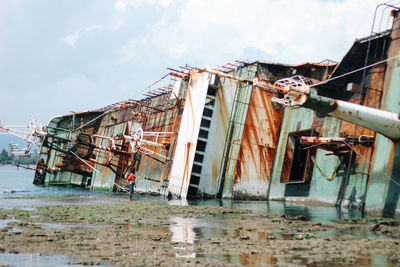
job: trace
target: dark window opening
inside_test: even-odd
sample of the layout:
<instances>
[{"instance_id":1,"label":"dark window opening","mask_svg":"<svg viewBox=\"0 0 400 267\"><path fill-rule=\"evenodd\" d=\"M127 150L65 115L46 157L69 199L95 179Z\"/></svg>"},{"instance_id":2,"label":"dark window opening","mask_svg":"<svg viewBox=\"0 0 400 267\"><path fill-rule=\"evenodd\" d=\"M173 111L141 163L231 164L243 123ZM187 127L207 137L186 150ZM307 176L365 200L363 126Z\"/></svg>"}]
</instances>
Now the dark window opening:
<instances>
[{"instance_id":1,"label":"dark window opening","mask_svg":"<svg viewBox=\"0 0 400 267\"><path fill-rule=\"evenodd\" d=\"M191 175L190 184L199 185L200 179L200 177L195 175Z\"/></svg>"},{"instance_id":2,"label":"dark window opening","mask_svg":"<svg viewBox=\"0 0 400 267\"><path fill-rule=\"evenodd\" d=\"M212 83L212 85L218 87L220 83L220 78L216 76L215 79L214 83Z\"/></svg>"},{"instance_id":3,"label":"dark window opening","mask_svg":"<svg viewBox=\"0 0 400 267\"><path fill-rule=\"evenodd\" d=\"M200 175L202 168L202 166L200 165L193 164L192 172L197 173L199 173Z\"/></svg>"},{"instance_id":4,"label":"dark window opening","mask_svg":"<svg viewBox=\"0 0 400 267\"><path fill-rule=\"evenodd\" d=\"M214 96L218 95L217 94L217 90L218 88L214 86L210 85L207 92L207 95Z\"/></svg>"},{"instance_id":5,"label":"dark window opening","mask_svg":"<svg viewBox=\"0 0 400 267\"><path fill-rule=\"evenodd\" d=\"M211 123L211 121L203 118L201 122L201 127L204 127L209 128Z\"/></svg>"},{"instance_id":6,"label":"dark window opening","mask_svg":"<svg viewBox=\"0 0 400 267\"><path fill-rule=\"evenodd\" d=\"M195 156L194 161L197 162L202 163L204 159L204 156L200 154L195 154Z\"/></svg>"},{"instance_id":7,"label":"dark window opening","mask_svg":"<svg viewBox=\"0 0 400 267\"><path fill-rule=\"evenodd\" d=\"M213 111L214 110L205 107L203 112L203 116L212 117Z\"/></svg>"},{"instance_id":8,"label":"dark window opening","mask_svg":"<svg viewBox=\"0 0 400 267\"><path fill-rule=\"evenodd\" d=\"M208 136L209 132L205 130L201 129L200 129L199 133L199 137L206 139L208 138Z\"/></svg>"},{"instance_id":9,"label":"dark window opening","mask_svg":"<svg viewBox=\"0 0 400 267\"><path fill-rule=\"evenodd\" d=\"M306 130L293 132L289 133L287 143L281 175L281 183L304 183L309 181L311 177L312 173L312 161L310 157L311 149L307 149L305 146L300 144L300 136L314 136L314 132L311 128L310 130Z\"/></svg>"},{"instance_id":10,"label":"dark window opening","mask_svg":"<svg viewBox=\"0 0 400 267\"><path fill-rule=\"evenodd\" d=\"M206 147L206 142L199 140L198 139L197 146L196 150L199 151L204 152Z\"/></svg>"}]
</instances>

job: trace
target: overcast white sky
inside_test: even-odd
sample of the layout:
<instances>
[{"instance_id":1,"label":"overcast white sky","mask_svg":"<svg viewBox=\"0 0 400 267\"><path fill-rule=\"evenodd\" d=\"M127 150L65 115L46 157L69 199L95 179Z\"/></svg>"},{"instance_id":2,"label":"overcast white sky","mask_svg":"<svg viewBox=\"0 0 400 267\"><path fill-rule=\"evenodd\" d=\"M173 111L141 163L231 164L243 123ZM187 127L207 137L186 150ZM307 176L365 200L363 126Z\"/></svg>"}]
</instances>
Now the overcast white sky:
<instances>
[{"instance_id":1,"label":"overcast white sky","mask_svg":"<svg viewBox=\"0 0 400 267\"><path fill-rule=\"evenodd\" d=\"M0 0L0 119L3 124L27 124L34 114L41 124L47 124L51 117L77 111L95 109L131 97L167 73L166 67L177 68L184 65L220 65L237 59L250 60L261 60L282 63L320 62L325 59L340 60L356 39L370 34L375 7L384 1L372 0L162 0L87 0L83 1L61 0Z\"/></svg>"}]
</instances>

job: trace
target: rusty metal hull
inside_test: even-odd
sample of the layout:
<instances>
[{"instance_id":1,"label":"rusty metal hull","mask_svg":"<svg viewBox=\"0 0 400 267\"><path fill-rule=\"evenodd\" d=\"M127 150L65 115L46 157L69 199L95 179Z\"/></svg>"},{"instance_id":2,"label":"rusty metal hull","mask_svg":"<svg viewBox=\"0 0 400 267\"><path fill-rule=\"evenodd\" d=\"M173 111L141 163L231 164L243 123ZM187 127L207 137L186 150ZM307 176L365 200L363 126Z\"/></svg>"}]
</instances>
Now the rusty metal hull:
<instances>
[{"instance_id":1,"label":"rusty metal hull","mask_svg":"<svg viewBox=\"0 0 400 267\"><path fill-rule=\"evenodd\" d=\"M101 149L110 147L110 140L122 135L130 135L136 124L142 125L143 130L169 132L175 132L180 108L179 103L170 99L170 94L163 94L152 98L143 100L138 104L134 103L107 111L83 112L78 115L66 115L55 118L48 125L52 137L48 137L41 148L38 164L38 168L46 172L40 171L35 174L35 180L38 184L61 185L69 185L85 187L97 190L120 190L126 186L125 173L133 168L138 170L136 185L138 191L159 193L166 188L164 181L167 177L170 166L165 160L149 155L138 157L129 152L129 144L122 139L114 141L115 151ZM169 144L168 148L160 147L155 149L157 153L167 158L173 155L174 149L175 135L159 138L159 142ZM73 149L72 144L76 144L77 137L83 133L91 136L93 144L92 149L86 147ZM89 123L78 131L74 129ZM168 101L173 103L167 105ZM41 164L45 166L40 168Z\"/></svg>"},{"instance_id":2,"label":"rusty metal hull","mask_svg":"<svg viewBox=\"0 0 400 267\"><path fill-rule=\"evenodd\" d=\"M235 198L267 199L267 194L269 181L276 150L276 145L279 134L282 112L281 107L274 105L271 99L272 95L264 92L258 88L254 88L250 102L241 144L238 156L238 160L235 172L235 179L233 187L233 193Z\"/></svg>"},{"instance_id":3,"label":"rusty metal hull","mask_svg":"<svg viewBox=\"0 0 400 267\"><path fill-rule=\"evenodd\" d=\"M41 155L48 170L45 174L45 184L69 184L103 190L119 190L126 185L124 177L128 170L135 168L137 191L169 195L181 198L205 198L209 197L266 199L281 123L282 109L271 101L272 95L239 80L227 79L196 70L192 70L182 75L178 84L179 90L173 93L180 98L174 105L167 106L171 99L171 94L163 94L125 105L123 108L108 108L94 112L84 112L77 115L60 116L48 125L61 129L59 135L68 140L76 139L79 134L73 129L80 128L80 132L93 136L93 148L71 154L67 149L71 144L60 145L56 139L43 146ZM162 140L169 144L168 148L157 147L153 150L166 158L161 158L143 154L138 159L128 153L114 153L109 149L103 149L111 146L110 142L118 136L132 134L136 124L140 124L145 131L166 132L176 132L174 136L168 140ZM258 78L265 80L281 78L294 69L299 72L324 75L328 66L307 64L303 65L287 65L256 62L251 64L245 64L226 72L230 75L248 79ZM121 151L127 151L130 145L123 140L117 139L112 143Z\"/></svg>"}]
</instances>

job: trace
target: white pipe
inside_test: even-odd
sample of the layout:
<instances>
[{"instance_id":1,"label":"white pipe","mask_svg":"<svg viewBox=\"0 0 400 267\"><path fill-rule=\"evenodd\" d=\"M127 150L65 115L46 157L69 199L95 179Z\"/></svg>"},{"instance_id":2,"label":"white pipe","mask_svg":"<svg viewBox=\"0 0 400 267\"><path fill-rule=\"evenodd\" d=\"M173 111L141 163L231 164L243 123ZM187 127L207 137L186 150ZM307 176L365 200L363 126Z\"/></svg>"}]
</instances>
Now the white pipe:
<instances>
[{"instance_id":1,"label":"white pipe","mask_svg":"<svg viewBox=\"0 0 400 267\"><path fill-rule=\"evenodd\" d=\"M333 111L328 114L337 118L345 120L362 126L375 131L391 139L396 140L400 139L400 123L399 114L394 113L373 108L355 104L348 102L336 100L337 108Z\"/></svg>"}]
</instances>

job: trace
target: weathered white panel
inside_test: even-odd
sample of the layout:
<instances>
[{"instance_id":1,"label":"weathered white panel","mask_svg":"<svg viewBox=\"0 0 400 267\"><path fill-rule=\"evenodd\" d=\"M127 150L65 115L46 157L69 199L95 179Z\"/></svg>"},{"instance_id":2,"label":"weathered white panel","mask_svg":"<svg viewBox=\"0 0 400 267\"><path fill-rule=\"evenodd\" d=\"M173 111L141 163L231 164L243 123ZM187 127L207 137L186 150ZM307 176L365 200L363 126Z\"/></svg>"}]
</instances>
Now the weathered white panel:
<instances>
[{"instance_id":1,"label":"weathered white panel","mask_svg":"<svg viewBox=\"0 0 400 267\"><path fill-rule=\"evenodd\" d=\"M204 157L203 165L199 187L199 192L209 195L215 195L218 193L219 185L219 176L221 164L223 157L225 142L234 99L237 88L237 82L231 79L222 79L216 96L216 102L213 113Z\"/></svg>"},{"instance_id":2,"label":"weathered white panel","mask_svg":"<svg viewBox=\"0 0 400 267\"><path fill-rule=\"evenodd\" d=\"M190 79L186 95L186 98L178 135L176 148L173 160L168 187L169 192L175 197L186 198L195 154L198 136L208 88L210 81L211 75L205 72L199 73L194 70L190 70Z\"/></svg>"}]
</instances>

